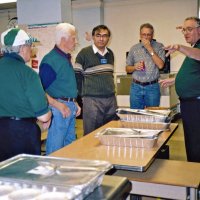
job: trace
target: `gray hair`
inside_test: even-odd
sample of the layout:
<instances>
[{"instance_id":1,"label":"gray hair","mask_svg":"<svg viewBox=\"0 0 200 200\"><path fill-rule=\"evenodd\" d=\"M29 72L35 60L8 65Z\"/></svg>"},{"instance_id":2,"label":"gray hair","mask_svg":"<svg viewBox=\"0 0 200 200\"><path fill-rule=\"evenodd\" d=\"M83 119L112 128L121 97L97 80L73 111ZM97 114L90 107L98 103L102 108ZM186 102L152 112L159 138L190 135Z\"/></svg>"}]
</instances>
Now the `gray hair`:
<instances>
[{"instance_id":1,"label":"gray hair","mask_svg":"<svg viewBox=\"0 0 200 200\"><path fill-rule=\"evenodd\" d=\"M154 29L152 25L149 23L144 23L146 24L142 24L140 27L140 33L143 28L148 28L152 30L152 33L154 33Z\"/></svg>"},{"instance_id":2,"label":"gray hair","mask_svg":"<svg viewBox=\"0 0 200 200\"><path fill-rule=\"evenodd\" d=\"M193 17L188 17L184 20L186 21L188 20L192 20L198 23L197 24L199 27L200 25L200 19L198 17L192 16Z\"/></svg>"},{"instance_id":3,"label":"gray hair","mask_svg":"<svg viewBox=\"0 0 200 200\"><path fill-rule=\"evenodd\" d=\"M68 23L60 23L56 26L55 37L55 41L56 45L59 45L61 41L61 40L63 37L67 39L68 39L71 33L69 32L74 31L75 31L75 27L72 25Z\"/></svg>"},{"instance_id":4,"label":"gray hair","mask_svg":"<svg viewBox=\"0 0 200 200\"><path fill-rule=\"evenodd\" d=\"M17 55L20 51L20 49L21 45L19 46L3 46L1 49L2 53L17 53Z\"/></svg>"}]
</instances>

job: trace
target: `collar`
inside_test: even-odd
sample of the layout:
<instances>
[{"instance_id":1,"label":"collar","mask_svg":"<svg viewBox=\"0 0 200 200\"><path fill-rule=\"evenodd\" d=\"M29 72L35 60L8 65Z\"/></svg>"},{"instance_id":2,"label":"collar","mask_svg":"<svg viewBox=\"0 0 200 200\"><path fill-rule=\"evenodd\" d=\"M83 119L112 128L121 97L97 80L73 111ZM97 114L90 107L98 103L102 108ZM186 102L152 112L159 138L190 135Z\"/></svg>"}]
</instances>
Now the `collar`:
<instances>
[{"instance_id":1,"label":"collar","mask_svg":"<svg viewBox=\"0 0 200 200\"><path fill-rule=\"evenodd\" d=\"M66 53L59 48L58 49L57 45L55 45L54 48L55 51L62 56L66 58L71 62L71 54L70 53Z\"/></svg>"},{"instance_id":2,"label":"collar","mask_svg":"<svg viewBox=\"0 0 200 200\"><path fill-rule=\"evenodd\" d=\"M24 60L19 54L15 53L4 53L5 58L6 57L9 57L24 63L25 65L25 61Z\"/></svg>"},{"instance_id":3,"label":"collar","mask_svg":"<svg viewBox=\"0 0 200 200\"><path fill-rule=\"evenodd\" d=\"M103 53L93 44L92 46L94 53L94 54L98 53L103 56L107 53L109 53L108 49L107 48L106 46L105 49Z\"/></svg>"},{"instance_id":4,"label":"collar","mask_svg":"<svg viewBox=\"0 0 200 200\"><path fill-rule=\"evenodd\" d=\"M200 39L193 45L191 46L194 47L195 47L200 44Z\"/></svg>"}]
</instances>

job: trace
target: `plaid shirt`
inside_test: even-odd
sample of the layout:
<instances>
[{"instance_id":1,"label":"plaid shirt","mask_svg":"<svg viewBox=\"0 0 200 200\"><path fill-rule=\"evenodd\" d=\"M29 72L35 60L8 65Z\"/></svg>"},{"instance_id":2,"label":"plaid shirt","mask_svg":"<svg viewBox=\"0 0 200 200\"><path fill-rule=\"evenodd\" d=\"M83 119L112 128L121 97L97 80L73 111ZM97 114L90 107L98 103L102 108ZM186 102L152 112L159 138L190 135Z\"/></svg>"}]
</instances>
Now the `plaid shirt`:
<instances>
[{"instance_id":1,"label":"plaid shirt","mask_svg":"<svg viewBox=\"0 0 200 200\"><path fill-rule=\"evenodd\" d=\"M159 69L153 61L152 57L142 44L143 43L139 43L133 46L132 46L130 50L126 61L126 65L128 65L132 66L141 61L144 61L145 65L145 70L143 71L135 71L132 73L132 77L137 80L141 82L148 82L153 81L159 78ZM162 48L164 47L163 44L157 42L153 40L152 39L151 44L155 52L164 62L165 60L165 50Z\"/></svg>"}]
</instances>

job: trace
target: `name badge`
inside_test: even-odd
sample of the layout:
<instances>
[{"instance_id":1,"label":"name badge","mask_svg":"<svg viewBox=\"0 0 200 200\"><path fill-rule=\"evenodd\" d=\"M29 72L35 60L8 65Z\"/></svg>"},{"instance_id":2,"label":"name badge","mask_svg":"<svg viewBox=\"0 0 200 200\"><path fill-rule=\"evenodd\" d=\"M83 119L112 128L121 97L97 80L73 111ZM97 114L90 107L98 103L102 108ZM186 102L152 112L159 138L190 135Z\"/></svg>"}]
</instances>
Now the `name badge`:
<instances>
[{"instance_id":1,"label":"name badge","mask_svg":"<svg viewBox=\"0 0 200 200\"><path fill-rule=\"evenodd\" d=\"M102 58L101 61L100 59L101 64L107 64L107 59Z\"/></svg>"}]
</instances>

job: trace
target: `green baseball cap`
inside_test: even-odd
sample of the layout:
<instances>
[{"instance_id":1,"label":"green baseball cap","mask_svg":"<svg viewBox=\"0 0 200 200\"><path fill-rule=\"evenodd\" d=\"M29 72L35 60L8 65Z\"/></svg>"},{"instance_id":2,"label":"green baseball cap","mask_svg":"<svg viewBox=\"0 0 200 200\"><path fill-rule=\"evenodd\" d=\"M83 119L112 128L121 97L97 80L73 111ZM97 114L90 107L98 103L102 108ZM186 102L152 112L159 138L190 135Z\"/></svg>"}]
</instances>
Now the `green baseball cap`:
<instances>
[{"instance_id":1,"label":"green baseball cap","mask_svg":"<svg viewBox=\"0 0 200 200\"><path fill-rule=\"evenodd\" d=\"M27 34L24 30L17 28L12 28L7 30L1 34L1 42L3 46L16 46L28 44L31 44L35 42L39 42L39 40L38 39L31 36Z\"/></svg>"}]
</instances>

